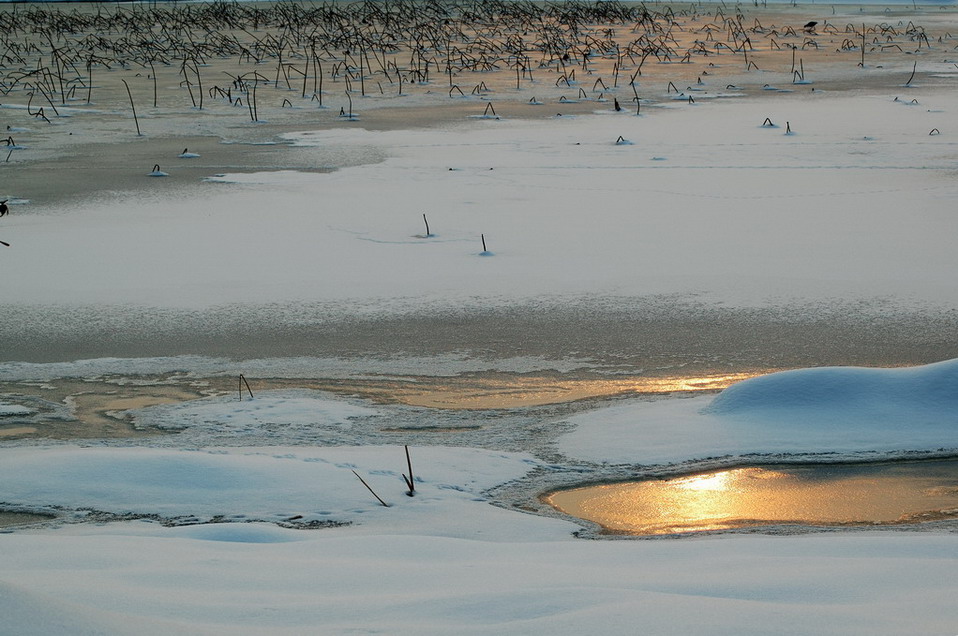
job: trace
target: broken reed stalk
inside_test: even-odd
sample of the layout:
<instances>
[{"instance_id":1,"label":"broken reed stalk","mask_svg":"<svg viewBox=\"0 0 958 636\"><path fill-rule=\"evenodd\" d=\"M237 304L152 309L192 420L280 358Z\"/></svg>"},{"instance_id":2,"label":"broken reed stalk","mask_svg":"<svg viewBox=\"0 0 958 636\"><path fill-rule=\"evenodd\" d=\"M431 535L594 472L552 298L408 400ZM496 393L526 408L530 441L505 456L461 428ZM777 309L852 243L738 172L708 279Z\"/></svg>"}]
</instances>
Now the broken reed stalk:
<instances>
[{"instance_id":1,"label":"broken reed stalk","mask_svg":"<svg viewBox=\"0 0 958 636\"><path fill-rule=\"evenodd\" d=\"M414 496L415 492L414 479L408 445L404 446L406 455L408 471L408 478L404 473L403 476L409 490L405 493L410 497Z\"/></svg>"},{"instance_id":2,"label":"broken reed stalk","mask_svg":"<svg viewBox=\"0 0 958 636\"><path fill-rule=\"evenodd\" d=\"M7 247L11 247L11 244L4 241L0 240L0 244L1 244Z\"/></svg>"},{"instance_id":3,"label":"broken reed stalk","mask_svg":"<svg viewBox=\"0 0 958 636\"><path fill-rule=\"evenodd\" d=\"M89 77L88 80L88 91L86 104L90 106L91 100L93 83L92 85L92 58L87 61L87 69Z\"/></svg>"},{"instance_id":4,"label":"broken reed stalk","mask_svg":"<svg viewBox=\"0 0 958 636\"><path fill-rule=\"evenodd\" d=\"M354 470L352 470L353 473L362 483L385 508L390 506L378 496L364 479Z\"/></svg>"},{"instance_id":5,"label":"broken reed stalk","mask_svg":"<svg viewBox=\"0 0 958 636\"><path fill-rule=\"evenodd\" d=\"M488 251L486 245L485 239L484 238L484 234L481 234L481 239L483 248L483 252L487 252Z\"/></svg>"},{"instance_id":6,"label":"broken reed stalk","mask_svg":"<svg viewBox=\"0 0 958 636\"><path fill-rule=\"evenodd\" d=\"M906 80L905 86L910 86L913 79L916 73L917 67L917 60L914 64L912 73L908 80L907 82Z\"/></svg>"},{"instance_id":7,"label":"broken reed stalk","mask_svg":"<svg viewBox=\"0 0 958 636\"><path fill-rule=\"evenodd\" d=\"M136 127L138 136L142 136L138 122L134 102L130 88L126 80L121 80L125 86L129 97Z\"/></svg>"},{"instance_id":8,"label":"broken reed stalk","mask_svg":"<svg viewBox=\"0 0 958 636\"><path fill-rule=\"evenodd\" d=\"M153 59L149 59L149 63L151 70L151 75L153 82L153 108L156 109L157 107L157 96L158 90L156 73Z\"/></svg>"},{"instance_id":9,"label":"broken reed stalk","mask_svg":"<svg viewBox=\"0 0 958 636\"><path fill-rule=\"evenodd\" d=\"M314 50L314 96L318 96L319 105L321 108L323 104L322 100L323 88L322 65L320 61L317 58ZM317 77L318 79L318 91L317 88Z\"/></svg>"},{"instance_id":10,"label":"broken reed stalk","mask_svg":"<svg viewBox=\"0 0 958 636\"><path fill-rule=\"evenodd\" d=\"M862 29L862 35L861 54L861 58L860 67L864 68L865 59L866 37L866 32L865 34L866 28L863 22Z\"/></svg>"},{"instance_id":11,"label":"broken reed stalk","mask_svg":"<svg viewBox=\"0 0 958 636\"><path fill-rule=\"evenodd\" d=\"M239 398L241 402L242 400L244 383L251 399L253 399L253 395L250 387L244 375L240 373L239 378Z\"/></svg>"},{"instance_id":12,"label":"broken reed stalk","mask_svg":"<svg viewBox=\"0 0 958 636\"><path fill-rule=\"evenodd\" d=\"M423 217L423 218L425 225L426 231L426 235L427 237L431 236L431 235L427 219L426 220L426 215L424 212Z\"/></svg>"},{"instance_id":13,"label":"broken reed stalk","mask_svg":"<svg viewBox=\"0 0 958 636\"><path fill-rule=\"evenodd\" d=\"M303 79L302 92L301 97L305 99L308 84L309 72L310 57L310 53L307 48L305 51L305 58L303 75Z\"/></svg>"}]
</instances>

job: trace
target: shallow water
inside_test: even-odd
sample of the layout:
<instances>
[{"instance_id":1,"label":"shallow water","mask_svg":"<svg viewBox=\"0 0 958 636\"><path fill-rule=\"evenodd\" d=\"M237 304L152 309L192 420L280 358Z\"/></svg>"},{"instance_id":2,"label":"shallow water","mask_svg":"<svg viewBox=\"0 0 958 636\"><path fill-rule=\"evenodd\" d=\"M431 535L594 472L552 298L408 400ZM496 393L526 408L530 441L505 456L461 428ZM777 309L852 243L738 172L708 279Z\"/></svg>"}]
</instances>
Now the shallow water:
<instances>
[{"instance_id":1,"label":"shallow water","mask_svg":"<svg viewBox=\"0 0 958 636\"><path fill-rule=\"evenodd\" d=\"M601 485L551 493L546 501L567 514L599 523L610 534L655 535L777 525L803 525L812 526L902 524L958 517L958 459L899 463L748 467L715 471L660 480Z\"/></svg>"},{"instance_id":2,"label":"shallow water","mask_svg":"<svg viewBox=\"0 0 958 636\"><path fill-rule=\"evenodd\" d=\"M267 391L308 389L365 398L378 404L399 405L471 412L481 410L509 409L566 403L587 399L628 395L717 390L753 375L749 373L718 374L691 376L660 376L584 377L574 374L548 374L481 373L448 377L408 377L386 376L351 379L263 378L249 377L250 390L258 396ZM0 382L0 392L5 402L26 407L31 413L5 419L0 425L0 438L12 439L35 438L72 439L99 437L135 437L158 432L147 427L136 428L132 414L155 405L186 402L214 396L236 395L237 379L230 376L157 375L114 375L88 379L59 378L38 382ZM437 413L437 418L452 424L430 424L429 431L460 428L458 415L451 413L446 417ZM393 429L411 430L401 424L394 424Z\"/></svg>"},{"instance_id":3,"label":"shallow water","mask_svg":"<svg viewBox=\"0 0 958 636\"><path fill-rule=\"evenodd\" d=\"M0 511L0 528L4 528L28 525L49 521L52 517L47 515L43 515L27 513Z\"/></svg>"}]
</instances>

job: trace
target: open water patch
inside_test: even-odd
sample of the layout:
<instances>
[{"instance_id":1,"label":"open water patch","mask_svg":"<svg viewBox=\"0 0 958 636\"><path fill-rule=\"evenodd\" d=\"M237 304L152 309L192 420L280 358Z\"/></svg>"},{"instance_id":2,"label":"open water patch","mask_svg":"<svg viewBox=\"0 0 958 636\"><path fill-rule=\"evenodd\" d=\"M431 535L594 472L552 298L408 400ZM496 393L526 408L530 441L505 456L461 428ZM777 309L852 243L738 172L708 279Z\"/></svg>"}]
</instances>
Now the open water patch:
<instances>
[{"instance_id":1,"label":"open water patch","mask_svg":"<svg viewBox=\"0 0 958 636\"><path fill-rule=\"evenodd\" d=\"M658 479L607 484L557 491L544 497L545 501L563 513L600 524L604 533L649 536L776 526L885 526L958 519L958 459L928 461L790 466L782 465L740 467Z\"/></svg>"}]
</instances>

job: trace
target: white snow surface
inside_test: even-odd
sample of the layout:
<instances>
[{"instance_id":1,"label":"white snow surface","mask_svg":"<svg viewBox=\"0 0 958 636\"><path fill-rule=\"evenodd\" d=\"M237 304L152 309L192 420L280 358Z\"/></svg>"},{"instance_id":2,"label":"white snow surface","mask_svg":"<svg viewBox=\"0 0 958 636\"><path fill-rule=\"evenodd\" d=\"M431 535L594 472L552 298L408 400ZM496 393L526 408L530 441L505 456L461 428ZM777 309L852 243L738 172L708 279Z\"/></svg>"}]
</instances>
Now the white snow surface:
<instances>
[{"instance_id":1,"label":"white snow surface","mask_svg":"<svg viewBox=\"0 0 958 636\"><path fill-rule=\"evenodd\" d=\"M584 633L841 634L949 633L958 620L955 534L944 531L831 533L814 535L722 535L672 541L583 541L572 536L576 523L492 506L488 489L550 466L528 454L440 446L411 448L417 495L409 498L401 475L408 471L401 446L207 448L200 450L59 445L4 448L0 472L0 498L7 508L51 512L79 521L101 512L142 516L138 521L70 524L0 535L4 566L0 572L0 632L15 634L248 634L351 633L427 634L464 633L580 634ZM582 459L668 462L705 457L716 452L802 452L958 448L955 400L958 360L907 369L827 368L780 373L741 382L713 398L677 399L597 409L577 417L577 428L560 439L561 449ZM375 410L320 394L280 392L250 401L205 400L180 406L184 426L219 426L243 419L251 429L269 425L261 413L272 410L271 420L347 425L350 417L374 416ZM305 522L348 522L348 526L296 531L276 524L292 518ZM389 506L382 506L355 476L355 470ZM160 518L197 525L163 526Z\"/></svg>"},{"instance_id":2,"label":"white snow surface","mask_svg":"<svg viewBox=\"0 0 958 636\"><path fill-rule=\"evenodd\" d=\"M288 134L288 141L315 153L315 166L336 166L336 156L369 156L369 162L324 173L266 172L209 177L226 182L192 189L189 196L124 195L58 206L44 214L21 212L4 219L4 267L19 274L4 281L4 301L21 304L100 304L195 308L241 303L282 306L299 302L347 302L354 312L385 311L410 303L460 307L467 303L492 306L535 298L592 295L606 297L693 293L718 301L755 305L785 299L896 297L949 306L958 305L951 274L958 269L958 253L950 242L958 229L950 204L958 194L953 172L958 163L949 135L927 135L933 127L945 131L958 110L955 91L914 89L922 107L905 108L891 87L887 96L838 95L822 91L789 96L787 100L717 99L699 107L669 106L641 116L623 112L536 120L463 121L455 127L371 132L357 127ZM789 120L794 135L761 125L767 116L779 125ZM482 234L493 257L480 259ZM424 239L423 213L434 236ZM621 135L633 144L615 144Z\"/></svg>"},{"instance_id":3,"label":"white snow surface","mask_svg":"<svg viewBox=\"0 0 958 636\"><path fill-rule=\"evenodd\" d=\"M314 392L306 390L267 391L257 399L246 400L237 405L235 396L205 399L174 405L153 407L150 412L164 414L151 416L150 425L161 429L214 428L220 432L226 431L238 435L276 424L288 429L313 426L333 426L348 427L352 419L376 416L381 413L375 409L317 396Z\"/></svg>"}]
</instances>

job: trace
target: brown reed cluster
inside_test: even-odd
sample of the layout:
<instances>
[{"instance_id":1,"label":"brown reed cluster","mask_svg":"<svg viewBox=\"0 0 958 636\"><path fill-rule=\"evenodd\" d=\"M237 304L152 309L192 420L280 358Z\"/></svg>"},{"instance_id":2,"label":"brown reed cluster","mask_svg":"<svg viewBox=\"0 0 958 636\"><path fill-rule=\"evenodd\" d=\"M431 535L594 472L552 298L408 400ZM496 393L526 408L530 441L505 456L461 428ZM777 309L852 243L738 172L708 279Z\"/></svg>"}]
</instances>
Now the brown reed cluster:
<instances>
[{"instance_id":1,"label":"brown reed cluster","mask_svg":"<svg viewBox=\"0 0 958 636\"><path fill-rule=\"evenodd\" d=\"M586 74L594 94L630 85L637 103L636 82L648 62L696 65L699 81L717 62L746 71L765 69L778 51L788 51L794 77L804 80L803 61L795 54L825 49L848 53L862 66L867 52L908 54L933 44L923 28L911 23L867 27L863 24L808 26L766 25L720 6L652 9L642 4L614 2L567 2L424 0L398 0L389 2L243 3L85 5L13 4L0 8L0 96L24 95L29 115L48 122L69 101L93 102L97 88L108 83L111 70L144 79L133 93L151 90L153 108L158 106L160 85L169 86L171 76L192 107L203 110L204 98L248 110L251 121L258 121L257 86L295 92L323 106L323 95L335 84L335 94L395 94L436 83L445 84L448 95L482 94L486 88L480 80L472 90L459 88L472 74L506 70L517 90L533 82L534 73L549 74L546 85L573 88ZM295 105L284 95L280 108Z\"/></svg>"}]
</instances>

